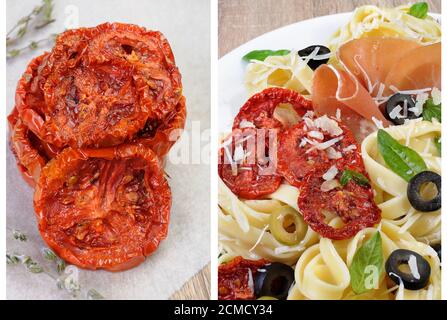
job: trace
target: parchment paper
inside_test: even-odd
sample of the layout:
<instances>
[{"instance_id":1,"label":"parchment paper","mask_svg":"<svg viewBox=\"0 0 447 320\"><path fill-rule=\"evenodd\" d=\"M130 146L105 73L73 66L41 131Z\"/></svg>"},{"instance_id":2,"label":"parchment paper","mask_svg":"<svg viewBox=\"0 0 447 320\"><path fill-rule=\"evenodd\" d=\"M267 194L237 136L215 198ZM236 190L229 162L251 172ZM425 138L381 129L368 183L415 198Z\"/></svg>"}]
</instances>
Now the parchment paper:
<instances>
[{"instance_id":1,"label":"parchment paper","mask_svg":"<svg viewBox=\"0 0 447 320\"><path fill-rule=\"evenodd\" d=\"M210 258L209 247L209 163L191 164L174 164L168 160L166 170L171 177L169 181L173 196L173 202L168 238L162 242L158 250L140 266L125 272L113 273L102 271L79 271L79 282L82 290L79 298L84 298L86 289L94 288L108 299L166 299L202 268L206 265ZM55 0L54 15L58 21L41 30L31 32L30 36L26 36L21 43L25 45L32 39L41 39L51 34L63 31L67 5L75 5L79 10L79 26L93 26L105 22L121 22L132 23L163 32L170 42L183 78L184 94L187 99L188 120L186 130L188 134L181 137L184 143L191 137L191 121L200 121L201 130L209 129L210 100L209 85L210 81L209 26L209 0L101 0ZM33 191L22 179L16 167L15 160L9 148L6 150L7 164L7 225L9 229L17 229L26 233L29 241L23 242L12 239L11 230L7 230L7 252L28 255L49 268L55 268L43 259L40 252L45 245L38 232L32 203ZM57 288L56 281L45 274L32 274L21 265L7 266L7 299L72 299L71 295L65 291ZM6 108L9 113L14 103L14 93L17 82L31 58L43 52L43 48L22 55L7 61L7 101ZM34 6L40 4L40 0L13 1L7 0L7 31L11 28L20 18L31 11ZM202 148L193 148L189 145L190 160L199 153L208 142L202 141Z\"/></svg>"}]
</instances>

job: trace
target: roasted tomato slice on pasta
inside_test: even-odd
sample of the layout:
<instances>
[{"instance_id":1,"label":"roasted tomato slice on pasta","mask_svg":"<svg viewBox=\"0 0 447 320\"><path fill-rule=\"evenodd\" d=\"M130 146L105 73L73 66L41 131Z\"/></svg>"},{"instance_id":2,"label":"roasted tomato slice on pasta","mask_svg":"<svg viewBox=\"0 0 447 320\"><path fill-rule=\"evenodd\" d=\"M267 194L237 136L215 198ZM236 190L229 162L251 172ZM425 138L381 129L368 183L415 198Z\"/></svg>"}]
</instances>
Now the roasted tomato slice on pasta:
<instances>
[{"instance_id":1,"label":"roasted tomato slice on pasta","mask_svg":"<svg viewBox=\"0 0 447 320\"><path fill-rule=\"evenodd\" d=\"M280 187L282 178L276 174L277 158L276 143L277 137L277 129L265 129L245 128L243 129L234 129L232 133L223 143L219 153L219 162L218 169L219 175L232 192L241 197L247 199L258 199L273 192Z\"/></svg>"},{"instance_id":2,"label":"roasted tomato slice on pasta","mask_svg":"<svg viewBox=\"0 0 447 320\"><path fill-rule=\"evenodd\" d=\"M181 78L168 43L161 33L151 31L132 25L106 23L94 28L83 28L69 31L59 36L54 47L40 73L45 100L43 114L35 114L33 118L33 126L26 124L42 139L60 147L69 146L76 147L101 147L117 145L133 138L137 132L143 129L148 119L153 119L161 123L174 112L181 97ZM32 108L32 104L26 104L21 109Z\"/></svg>"},{"instance_id":3,"label":"roasted tomato slice on pasta","mask_svg":"<svg viewBox=\"0 0 447 320\"><path fill-rule=\"evenodd\" d=\"M219 265L218 270L218 300L250 300L255 299L254 284L255 276L259 269L266 265L269 262L263 259L259 260L248 260L239 256L227 263Z\"/></svg>"},{"instance_id":4,"label":"roasted tomato slice on pasta","mask_svg":"<svg viewBox=\"0 0 447 320\"><path fill-rule=\"evenodd\" d=\"M359 148L354 136L350 130L340 122L326 116L316 118L311 118L305 117L303 121L294 126L279 133L278 154L278 173L282 175L288 183L297 187L301 185L303 178L310 172L316 168L328 168L334 164L341 168L346 162L353 166L362 165L362 161Z\"/></svg>"},{"instance_id":5,"label":"roasted tomato slice on pasta","mask_svg":"<svg viewBox=\"0 0 447 320\"><path fill-rule=\"evenodd\" d=\"M166 155L178 139L183 131L186 119L186 101L183 96L180 100L174 113L162 123L157 122L159 121L149 119L146 124L143 130L138 133L136 141L137 141L152 149L160 158Z\"/></svg>"},{"instance_id":6,"label":"roasted tomato slice on pasta","mask_svg":"<svg viewBox=\"0 0 447 320\"><path fill-rule=\"evenodd\" d=\"M322 185L326 181L323 177L327 170L317 169L308 173L304 179L300 189L300 193L298 199L298 206L304 218L304 220L312 229L323 237L329 238L335 240L341 240L351 238L364 228L371 227L380 222L381 216L381 211L375 203L372 189L369 184L364 185L360 184L353 179L349 180L345 186L339 184L330 190L322 190ZM352 166L346 165L345 169L361 173L364 177L368 176L362 165ZM339 170L338 173L334 179L340 180L343 171ZM338 225L333 219L338 217L342 220L342 225Z\"/></svg>"},{"instance_id":7,"label":"roasted tomato slice on pasta","mask_svg":"<svg viewBox=\"0 0 447 320\"><path fill-rule=\"evenodd\" d=\"M38 219L39 229L44 240L59 256L68 262L85 269L103 269L114 271L129 269L139 264L159 246L159 242L167 236L171 198L171 193L158 159L153 151L140 144L124 144L119 146L101 149L77 149L67 148L54 159L43 169L35 191L34 204Z\"/></svg>"},{"instance_id":8,"label":"roasted tomato slice on pasta","mask_svg":"<svg viewBox=\"0 0 447 320\"><path fill-rule=\"evenodd\" d=\"M261 92L254 95L244 104L235 118L233 124L233 129L242 128L249 126L257 128L276 128L281 129L287 127L296 123L307 111L312 110L312 105L311 101L307 100L301 95L295 91L287 89L274 87L266 89ZM282 114L278 113L275 117L275 112L280 105L286 106L290 105L291 109L284 108Z\"/></svg>"}]
</instances>

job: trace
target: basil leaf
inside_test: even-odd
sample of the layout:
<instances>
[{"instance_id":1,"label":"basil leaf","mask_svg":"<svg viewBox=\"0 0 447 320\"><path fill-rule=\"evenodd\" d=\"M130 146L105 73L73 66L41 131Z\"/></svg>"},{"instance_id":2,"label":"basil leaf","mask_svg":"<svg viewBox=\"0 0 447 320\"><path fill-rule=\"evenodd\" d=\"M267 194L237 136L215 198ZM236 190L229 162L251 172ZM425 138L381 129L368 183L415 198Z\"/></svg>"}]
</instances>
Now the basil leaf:
<instances>
[{"instance_id":1,"label":"basil leaf","mask_svg":"<svg viewBox=\"0 0 447 320\"><path fill-rule=\"evenodd\" d=\"M289 50L283 49L285 50L279 50L275 51L269 50L255 50L250 52L245 55L242 59L248 62L252 61L250 60L255 60L264 61L267 57L272 56L282 56L286 55L290 53L290 50Z\"/></svg>"},{"instance_id":2,"label":"basil leaf","mask_svg":"<svg viewBox=\"0 0 447 320\"><path fill-rule=\"evenodd\" d=\"M359 185L363 186L367 186L371 184L370 183L367 177L366 177L362 174L358 172L347 169L345 169L342 174L340 180L340 185L345 186L351 179Z\"/></svg>"},{"instance_id":3,"label":"basil leaf","mask_svg":"<svg viewBox=\"0 0 447 320\"><path fill-rule=\"evenodd\" d=\"M427 167L422 157L412 149L401 144L383 129L379 129L377 135L379 151L389 168L398 175L408 182L416 174L427 169Z\"/></svg>"},{"instance_id":4,"label":"basil leaf","mask_svg":"<svg viewBox=\"0 0 447 320\"><path fill-rule=\"evenodd\" d=\"M437 105L433 104L433 99L428 99L423 109L423 111L422 115L424 120L428 121L432 121L433 118L436 118L440 123L441 121L441 104Z\"/></svg>"},{"instance_id":5,"label":"basil leaf","mask_svg":"<svg viewBox=\"0 0 447 320\"><path fill-rule=\"evenodd\" d=\"M352 290L357 294L362 294L378 286L381 274L383 273L384 268L383 261L382 240L379 230L374 235L359 248L355 254L352 262L349 268Z\"/></svg>"},{"instance_id":6,"label":"basil leaf","mask_svg":"<svg viewBox=\"0 0 447 320\"><path fill-rule=\"evenodd\" d=\"M427 17L428 12L429 8L428 4L425 2L420 2L413 5L412 5L409 11L409 14L417 18L423 19Z\"/></svg>"}]
</instances>

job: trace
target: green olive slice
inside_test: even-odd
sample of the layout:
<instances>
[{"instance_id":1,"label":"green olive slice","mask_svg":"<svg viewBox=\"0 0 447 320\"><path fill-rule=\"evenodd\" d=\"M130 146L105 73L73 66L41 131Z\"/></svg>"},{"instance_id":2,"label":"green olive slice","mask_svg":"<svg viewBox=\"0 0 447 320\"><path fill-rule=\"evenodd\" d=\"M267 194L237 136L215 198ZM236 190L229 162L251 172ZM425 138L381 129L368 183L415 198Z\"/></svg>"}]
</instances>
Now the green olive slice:
<instances>
[{"instance_id":1,"label":"green olive slice","mask_svg":"<svg viewBox=\"0 0 447 320\"><path fill-rule=\"evenodd\" d=\"M272 235L280 242L287 245L295 245L299 243L303 238L307 227L301 215L297 211L292 208L288 206L285 206L273 212L270 217L269 229Z\"/></svg>"},{"instance_id":2,"label":"green olive slice","mask_svg":"<svg viewBox=\"0 0 447 320\"><path fill-rule=\"evenodd\" d=\"M258 300L278 300L277 298L269 296L263 296L257 299Z\"/></svg>"}]
</instances>

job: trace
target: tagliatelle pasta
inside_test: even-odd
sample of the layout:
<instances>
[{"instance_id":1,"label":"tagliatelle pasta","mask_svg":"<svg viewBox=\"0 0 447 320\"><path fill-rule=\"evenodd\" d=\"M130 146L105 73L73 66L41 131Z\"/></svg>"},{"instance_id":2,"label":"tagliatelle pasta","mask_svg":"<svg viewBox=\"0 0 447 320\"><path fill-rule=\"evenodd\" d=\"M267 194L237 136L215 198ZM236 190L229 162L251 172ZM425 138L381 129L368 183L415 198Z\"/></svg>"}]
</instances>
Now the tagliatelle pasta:
<instances>
[{"instance_id":1,"label":"tagliatelle pasta","mask_svg":"<svg viewBox=\"0 0 447 320\"><path fill-rule=\"evenodd\" d=\"M441 210L437 210L432 212L420 212L414 209L409 202L407 196L407 189L408 183L387 167L379 153L377 145L377 134L373 133L364 140L362 144L362 151L363 161L373 183L373 186L376 193L375 200L382 211L382 217L389 220L400 227L402 233L407 231L411 234L419 241L431 244L440 242L441 214ZM441 133L441 124L437 122L419 121L412 120L406 125L389 127L385 130L389 133L397 140L417 151L422 157L426 163L429 169L441 175L441 160L439 152L434 144L435 138L440 137Z\"/></svg>"},{"instance_id":2,"label":"tagliatelle pasta","mask_svg":"<svg viewBox=\"0 0 447 320\"><path fill-rule=\"evenodd\" d=\"M245 81L245 83L249 96L261 91L269 87L281 87L294 90L306 96L311 94L312 86L313 70L298 56L296 52L291 52L290 54L283 56L272 56L268 57L263 61L259 61L253 60L247 67Z\"/></svg>"},{"instance_id":3,"label":"tagliatelle pasta","mask_svg":"<svg viewBox=\"0 0 447 320\"><path fill-rule=\"evenodd\" d=\"M362 230L352 239L340 241L333 241L324 238L317 244L306 250L299 259L295 269L295 275L296 285L291 289L288 299L377 299L381 300L398 299L440 299L440 263L434 251L431 247L416 240L407 232L401 233L398 227L386 219L376 228L370 228ZM353 257L357 249L376 231L381 232L384 255L387 259L391 252L399 248L409 249L417 252L427 258L432 267L433 272L430 278L430 282L427 288L416 291L412 291L399 287L396 294L391 294L392 290L388 288L385 279L380 279L378 288L362 295L355 295L350 288L350 276L348 267L351 265Z\"/></svg>"},{"instance_id":4,"label":"tagliatelle pasta","mask_svg":"<svg viewBox=\"0 0 447 320\"><path fill-rule=\"evenodd\" d=\"M338 30L329 40L328 45L332 52L336 52L341 45L351 40L366 37L385 37L411 39L425 45L435 43L441 41L441 29L440 25L435 19L428 17L424 19L420 19L408 14L410 7L409 5L400 6L395 8L381 8L372 5L368 5L357 8L349 22Z\"/></svg>"}]
</instances>

